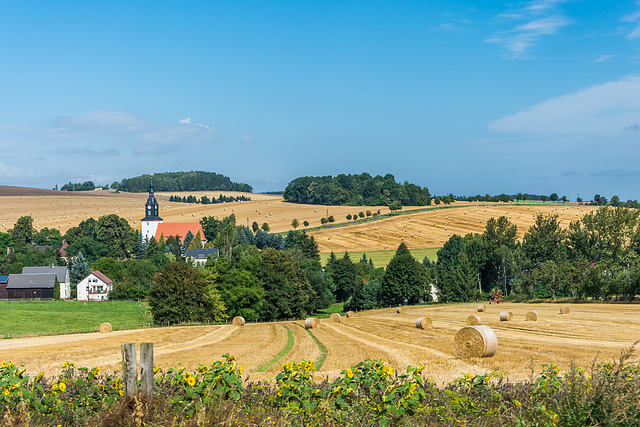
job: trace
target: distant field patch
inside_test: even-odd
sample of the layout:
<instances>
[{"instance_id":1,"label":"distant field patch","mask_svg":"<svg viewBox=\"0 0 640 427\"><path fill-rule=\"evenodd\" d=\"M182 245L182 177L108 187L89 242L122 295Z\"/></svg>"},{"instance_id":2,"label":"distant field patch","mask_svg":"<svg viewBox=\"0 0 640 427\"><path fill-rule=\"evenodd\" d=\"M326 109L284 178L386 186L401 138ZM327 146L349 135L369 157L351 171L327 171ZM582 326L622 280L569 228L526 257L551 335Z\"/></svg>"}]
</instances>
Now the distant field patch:
<instances>
[{"instance_id":1,"label":"distant field patch","mask_svg":"<svg viewBox=\"0 0 640 427\"><path fill-rule=\"evenodd\" d=\"M372 251L349 251L350 258L354 262L359 262L362 258L363 254L366 254L368 260L370 257L373 261L374 267L386 267L386 266L396 253L397 248L392 250ZM438 260L436 255L439 248L421 248L417 249L410 249L411 253L421 263L425 256L426 256L432 261ZM320 255L322 264L325 265L329 258L330 253L321 253ZM342 257L345 252L337 252L334 254L338 257Z\"/></svg>"},{"instance_id":2,"label":"distant field patch","mask_svg":"<svg viewBox=\"0 0 640 427\"><path fill-rule=\"evenodd\" d=\"M108 322L112 325L113 330L136 329L149 325L135 301L90 302L85 306L83 302L75 301L38 301L16 302L2 301L0 305L0 338L12 338L24 336L53 335L93 332L98 331L101 323Z\"/></svg>"}]
</instances>

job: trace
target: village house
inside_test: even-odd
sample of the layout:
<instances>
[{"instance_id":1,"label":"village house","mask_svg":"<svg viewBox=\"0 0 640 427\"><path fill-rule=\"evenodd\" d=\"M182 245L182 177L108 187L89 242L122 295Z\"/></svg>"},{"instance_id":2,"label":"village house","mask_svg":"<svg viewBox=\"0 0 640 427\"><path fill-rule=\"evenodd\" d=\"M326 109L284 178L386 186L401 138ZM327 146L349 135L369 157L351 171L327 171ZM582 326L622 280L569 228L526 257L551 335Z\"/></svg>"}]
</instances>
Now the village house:
<instances>
[{"instance_id":1,"label":"village house","mask_svg":"<svg viewBox=\"0 0 640 427\"><path fill-rule=\"evenodd\" d=\"M209 258L216 258L220 251L216 248L204 248L202 249L187 249L185 256L186 260L190 262L194 262L195 264L200 265L205 264Z\"/></svg>"},{"instance_id":2,"label":"village house","mask_svg":"<svg viewBox=\"0 0 640 427\"><path fill-rule=\"evenodd\" d=\"M108 295L111 290L113 290L113 281L98 270L93 270L91 273L77 284L77 301L101 301L108 300Z\"/></svg>"},{"instance_id":3,"label":"village house","mask_svg":"<svg viewBox=\"0 0 640 427\"><path fill-rule=\"evenodd\" d=\"M10 274L8 280L6 288L8 300L53 300L56 278L56 274L52 273L45 274Z\"/></svg>"}]
</instances>

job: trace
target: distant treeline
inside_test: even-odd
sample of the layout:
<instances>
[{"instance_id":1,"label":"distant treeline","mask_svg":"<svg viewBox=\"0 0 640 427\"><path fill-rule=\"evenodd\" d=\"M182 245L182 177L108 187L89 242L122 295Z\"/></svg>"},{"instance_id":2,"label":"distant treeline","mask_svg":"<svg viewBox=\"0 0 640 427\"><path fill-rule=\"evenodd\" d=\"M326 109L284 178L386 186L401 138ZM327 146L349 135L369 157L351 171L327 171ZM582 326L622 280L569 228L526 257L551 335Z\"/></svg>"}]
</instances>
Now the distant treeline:
<instances>
[{"instance_id":1,"label":"distant treeline","mask_svg":"<svg viewBox=\"0 0 640 427\"><path fill-rule=\"evenodd\" d=\"M190 191L228 191L253 192L253 187L247 184L232 182L230 178L213 172L193 171L188 172L174 172L153 174L153 180L155 191L162 191L166 192L171 191L181 192ZM122 191L131 192L144 192L148 191L151 178L150 174L136 177L124 179L119 183L112 184L112 188Z\"/></svg>"},{"instance_id":2,"label":"distant treeline","mask_svg":"<svg viewBox=\"0 0 640 427\"><path fill-rule=\"evenodd\" d=\"M406 182L402 184L396 182L394 176L390 174L383 176L378 175L374 177L367 173L363 173L359 175L350 175L341 174L334 177L330 176L314 177L299 177L290 182L284 192L284 200L295 203L331 205L375 206L388 205L394 202L398 202L405 206L422 206L431 204L431 197L428 188Z\"/></svg>"},{"instance_id":3,"label":"distant treeline","mask_svg":"<svg viewBox=\"0 0 640 427\"><path fill-rule=\"evenodd\" d=\"M108 186L97 186L91 181L87 181L83 183L73 183L69 182L68 184L64 184L60 189L62 191L92 191L97 188L108 189ZM54 189L58 189L57 184Z\"/></svg>"},{"instance_id":4,"label":"distant treeline","mask_svg":"<svg viewBox=\"0 0 640 427\"><path fill-rule=\"evenodd\" d=\"M210 199L205 195L200 198L198 198L192 195L186 196L181 197L177 195L170 196L169 200L172 202L193 203L208 204L213 204L229 202L244 201L250 201L252 198L245 196L240 196L236 197L232 196L224 196L221 193L217 199L214 197Z\"/></svg>"}]
</instances>

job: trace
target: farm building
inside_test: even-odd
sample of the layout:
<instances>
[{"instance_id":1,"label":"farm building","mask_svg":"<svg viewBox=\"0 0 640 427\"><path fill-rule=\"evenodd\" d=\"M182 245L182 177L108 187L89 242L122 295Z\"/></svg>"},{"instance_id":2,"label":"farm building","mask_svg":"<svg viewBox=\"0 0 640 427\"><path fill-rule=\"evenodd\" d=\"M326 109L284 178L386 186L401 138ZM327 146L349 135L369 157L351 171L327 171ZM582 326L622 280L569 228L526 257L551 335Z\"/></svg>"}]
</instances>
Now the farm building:
<instances>
[{"instance_id":1,"label":"farm building","mask_svg":"<svg viewBox=\"0 0 640 427\"><path fill-rule=\"evenodd\" d=\"M153 182L151 181L149 189L149 196L145 205L145 211L146 215L141 221L141 232L143 239L149 240L153 237L157 242L165 241L170 236L179 236L183 241L189 231L196 236L199 230L202 240L202 244L207 243L204 237L204 233L199 222L177 223L164 223L162 218L158 217L159 211L159 204L155 198Z\"/></svg>"},{"instance_id":2,"label":"farm building","mask_svg":"<svg viewBox=\"0 0 640 427\"><path fill-rule=\"evenodd\" d=\"M69 268L66 266L55 266L51 266L37 267L23 267L22 274L55 274L57 279L60 284L60 299L67 299L71 297L70 281L69 274Z\"/></svg>"},{"instance_id":3,"label":"farm building","mask_svg":"<svg viewBox=\"0 0 640 427\"><path fill-rule=\"evenodd\" d=\"M6 290L8 279L8 275L3 275L5 276L0 276L0 300L4 300L7 299L7 288Z\"/></svg>"},{"instance_id":4,"label":"farm building","mask_svg":"<svg viewBox=\"0 0 640 427\"><path fill-rule=\"evenodd\" d=\"M78 301L99 301L108 300L108 294L113 288L113 281L99 271L93 270L91 273L77 284L77 297Z\"/></svg>"},{"instance_id":5,"label":"farm building","mask_svg":"<svg viewBox=\"0 0 640 427\"><path fill-rule=\"evenodd\" d=\"M54 291L56 279L56 274L52 273L46 274L10 274L8 278L7 287L6 286L8 300L54 300Z\"/></svg>"},{"instance_id":6,"label":"farm building","mask_svg":"<svg viewBox=\"0 0 640 427\"><path fill-rule=\"evenodd\" d=\"M186 252L185 257L188 261L192 261L198 265L206 263L209 257L214 258L218 257L219 251L217 248L205 248L203 249L187 249Z\"/></svg>"}]
</instances>

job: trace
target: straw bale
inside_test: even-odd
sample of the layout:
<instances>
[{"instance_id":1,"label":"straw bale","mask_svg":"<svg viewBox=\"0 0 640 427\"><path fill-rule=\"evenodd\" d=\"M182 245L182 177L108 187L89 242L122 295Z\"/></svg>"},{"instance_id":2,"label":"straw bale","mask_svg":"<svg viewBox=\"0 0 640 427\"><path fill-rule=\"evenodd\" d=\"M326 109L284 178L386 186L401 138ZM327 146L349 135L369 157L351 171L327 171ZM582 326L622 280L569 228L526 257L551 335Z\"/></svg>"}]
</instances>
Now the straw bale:
<instances>
[{"instance_id":1,"label":"straw bale","mask_svg":"<svg viewBox=\"0 0 640 427\"><path fill-rule=\"evenodd\" d=\"M100 332L103 333L110 333L112 330L112 326L109 322L105 322L100 325Z\"/></svg>"},{"instance_id":2,"label":"straw bale","mask_svg":"<svg viewBox=\"0 0 640 427\"><path fill-rule=\"evenodd\" d=\"M470 315L472 316L468 316L466 320L466 325L471 326L475 325L479 325L482 323L480 317L476 315Z\"/></svg>"},{"instance_id":3,"label":"straw bale","mask_svg":"<svg viewBox=\"0 0 640 427\"><path fill-rule=\"evenodd\" d=\"M570 310L568 306L562 306L560 310L560 314L569 314L570 312Z\"/></svg>"},{"instance_id":4,"label":"straw bale","mask_svg":"<svg viewBox=\"0 0 640 427\"><path fill-rule=\"evenodd\" d=\"M346 317L350 318L355 316L355 313L353 311L349 311L346 313Z\"/></svg>"},{"instance_id":5,"label":"straw bale","mask_svg":"<svg viewBox=\"0 0 640 427\"><path fill-rule=\"evenodd\" d=\"M513 316L512 312L508 311L505 311L500 313L500 321L511 321L513 320Z\"/></svg>"},{"instance_id":6,"label":"straw bale","mask_svg":"<svg viewBox=\"0 0 640 427\"><path fill-rule=\"evenodd\" d=\"M531 311L526 314L526 319L529 321L536 321L538 320L538 316L536 312L535 311Z\"/></svg>"},{"instance_id":7,"label":"straw bale","mask_svg":"<svg viewBox=\"0 0 640 427\"><path fill-rule=\"evenodd\" d=\"M490 327L485 325L478 325L476 326L467 326L459 330L454 339L454 346L457 352L460 357L491 357L496 353L498 344L496 335Z\"/></svg>"},{"instance_id":8,"label":"straw bale","mask_svg":"<svg viewBox=\"0 0 640 427\"><path fill-rule=\"evenodd\" d=\"M421 317L416 320L416 328L425 330L427 329L431 329L432 325L432 321L430 318L426 317Z\"/></svg>"},{"instance_id":9,"label":"straw bale","mask_svg":"<svg viewBox=\"0 0 640 427\"><path fill-rule=\"evenodd\" d=\"M404 314L405 310L405 308L401 306L396 308L396 313L399 314Z\"/></svg>"},{"instance_id":10,"label":"straw bale","mask_svg":"<svg viewBox=\"0 0 640 427\"><path fill-rule=\"evenodd\" d=\"M236 326L242 326L245 324L245 320L243 317L239 316L235 316L232 321L233 325Z\"/></svg>"},{"instance_id":11,"label":"straw bale","mask_svg":"<svg viewBox=\"0 0 640 427\"><path fill-rule=\"evenodd\" d=\"M320 323L319 319L315 318L307 318L305 321L305 328L308 329L317 329L320 327Z\"/></svg>"},{"instance_id":12,"label":"straw bale","mask_svg":"<svg viewBox=\"0 0 640 427\"><path fill-rule=\"evenodd\" d=\"M486 312L487 308L486 309L486 305L478 305L477 310L479 312Z\"/></svg>"},{"instance_id":13,"label":"straw bale","mask_svg":"<svg viewBox=\"0 0 640 427\"><path fill-rule=\"evenodd\" d=\"M330 317L330 321L334 323L340 323L341 321L341 315L337 313L332 313Z\"/></svg>"}]
</instances>

